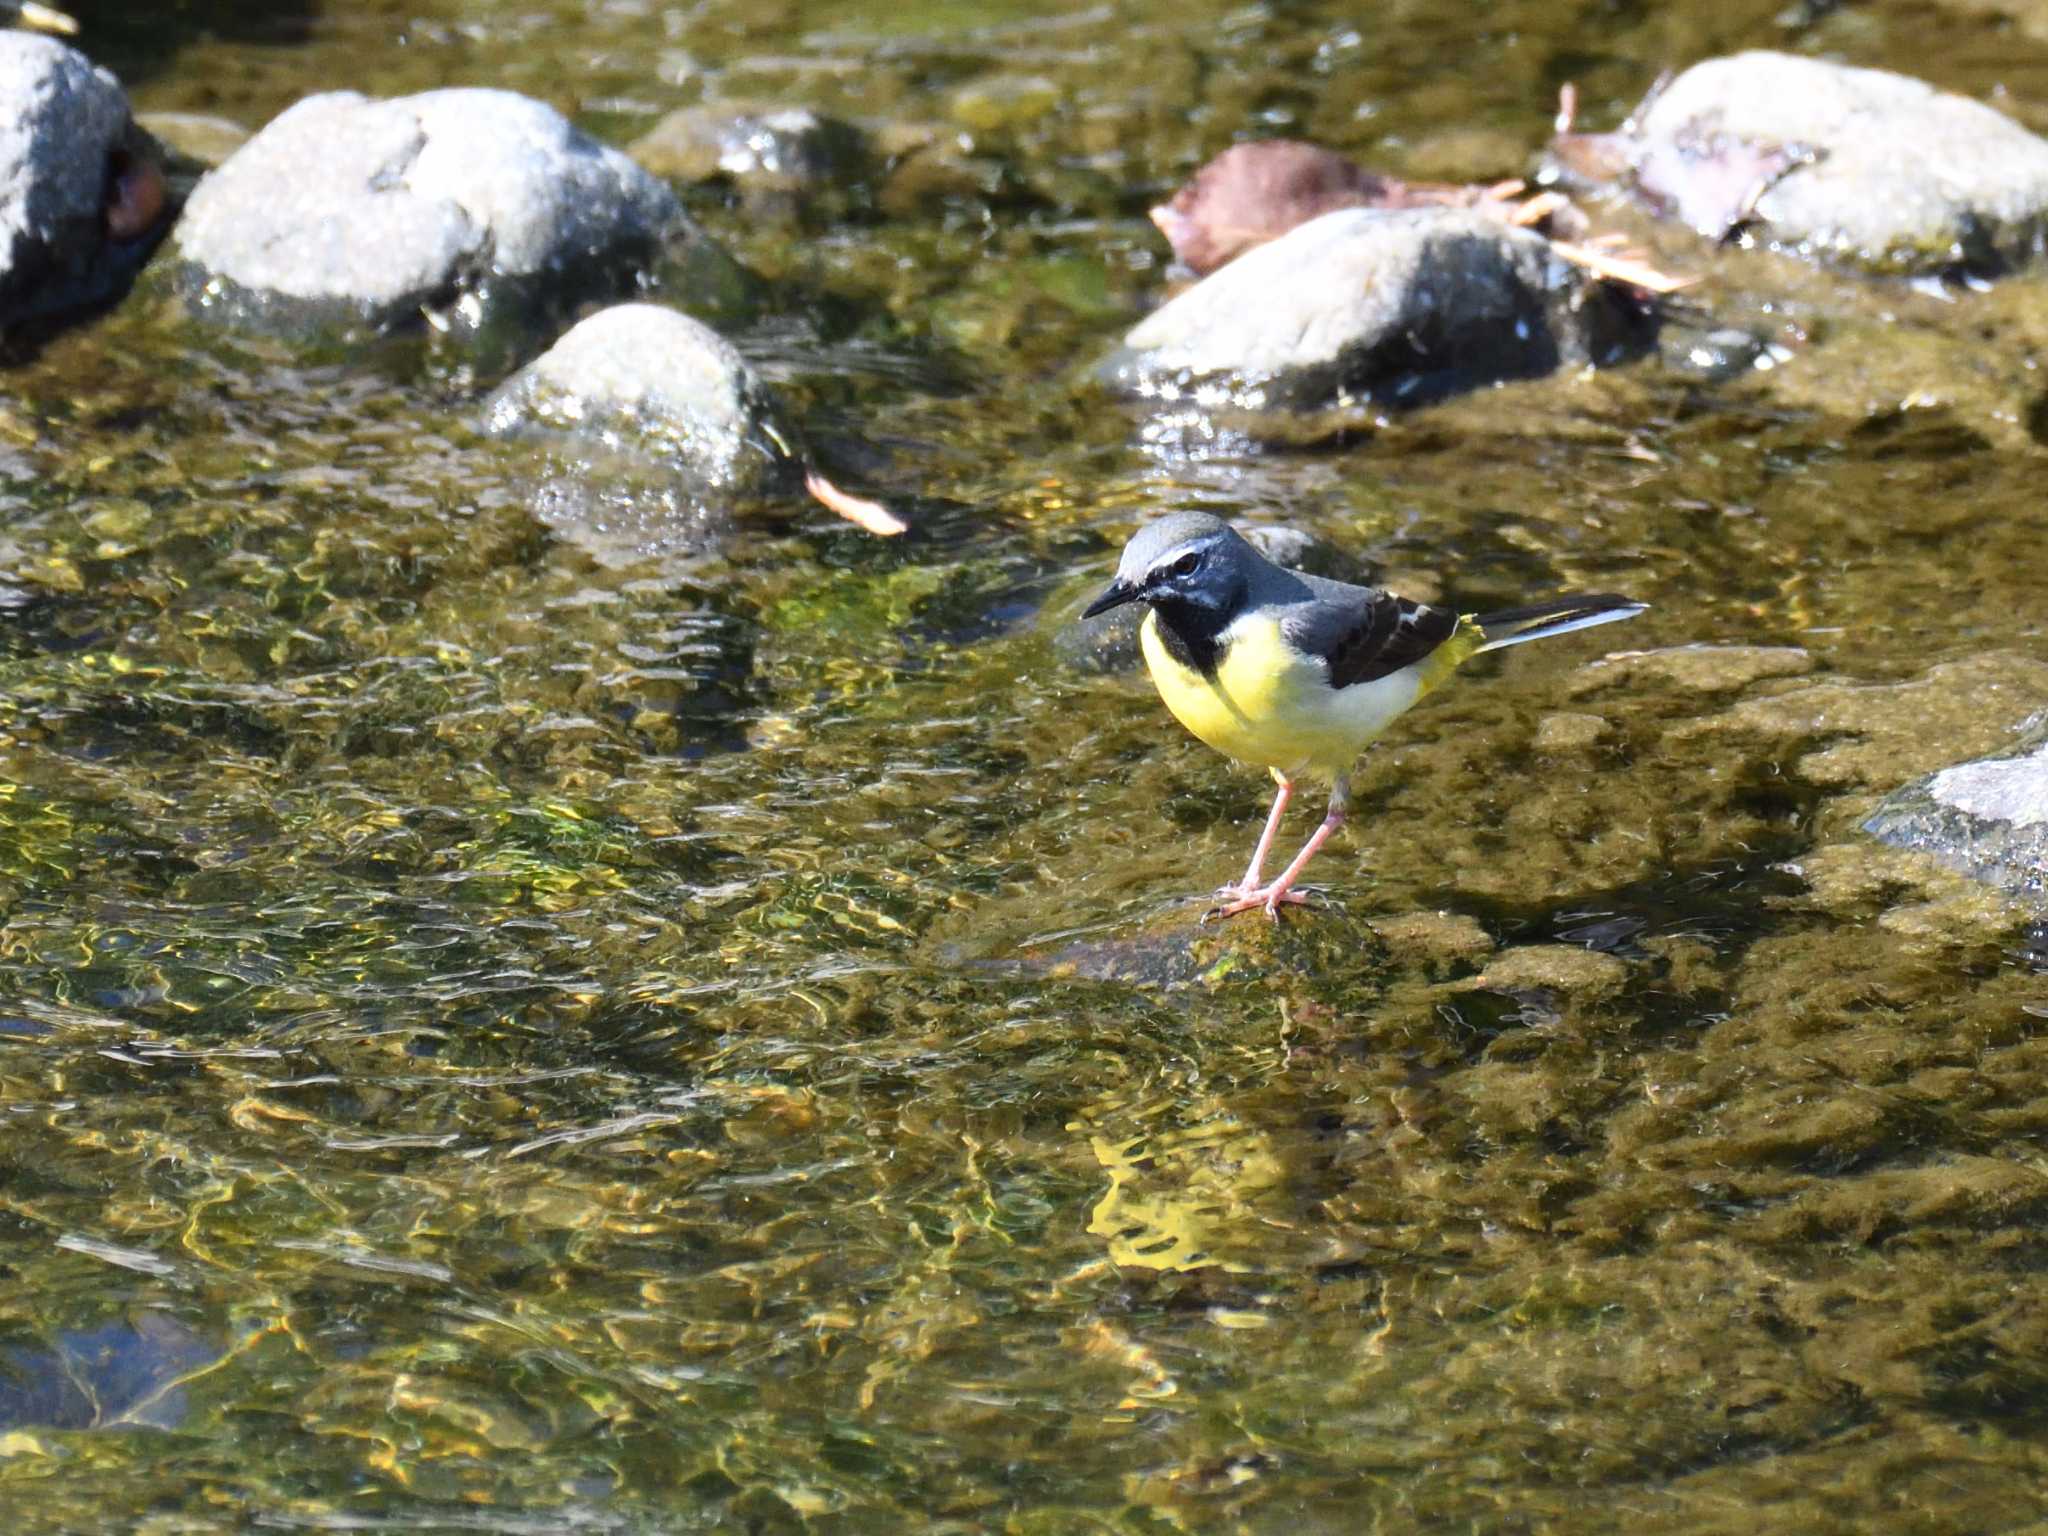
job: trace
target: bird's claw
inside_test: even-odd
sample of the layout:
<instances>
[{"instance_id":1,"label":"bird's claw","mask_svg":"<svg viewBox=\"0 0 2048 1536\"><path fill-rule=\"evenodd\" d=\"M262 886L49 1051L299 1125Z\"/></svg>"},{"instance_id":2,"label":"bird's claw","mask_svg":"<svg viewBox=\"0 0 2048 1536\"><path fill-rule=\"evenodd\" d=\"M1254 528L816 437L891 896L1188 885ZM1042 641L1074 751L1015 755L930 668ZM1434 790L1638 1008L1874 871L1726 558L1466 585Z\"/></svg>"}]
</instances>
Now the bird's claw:
<instances>
[{"instance_id":1,"label":"bird's claw","mask_svg":"<svg viewBox=\"0 0 2048 1536\"><path fill-rule=\"evenodd\" d=\"M1248 889L1241 886L1226 886L1215 892L1220 902L1206 911L1200 921L1204 924L1255 909L1263 909L1269 921L1278 922L1279 908L1284 905L1312 905L1313 898L1309 892L1291 888L1279 890L1269 887Z\"/></svg>"}]
</instances>

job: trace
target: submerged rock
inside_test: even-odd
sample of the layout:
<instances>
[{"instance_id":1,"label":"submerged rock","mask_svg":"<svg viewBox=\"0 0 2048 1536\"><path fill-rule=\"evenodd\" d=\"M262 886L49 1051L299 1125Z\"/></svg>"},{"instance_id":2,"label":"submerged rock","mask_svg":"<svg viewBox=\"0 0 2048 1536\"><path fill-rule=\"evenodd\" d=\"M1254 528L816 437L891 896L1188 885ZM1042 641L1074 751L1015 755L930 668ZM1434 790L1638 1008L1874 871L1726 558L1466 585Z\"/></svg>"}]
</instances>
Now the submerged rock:
<instances>
[{"instance_id":1,"label":"submerged rock","mask_svg":"<svg viewBox=\"0 0 2048 1536\"><path fill-rule=\"evenodd\" d=\"M1441 911L1420 910L1401 914L1372 918L1371 925L1396 961L1409 964L1431 976L1440 976L1479 963L1494 952L1493 939L1475 918L1468 915Z\"/></svg>"},{"instance_id":2,"label":"submerged rock","mask_svg":"<svg viewBox=\"0 0 2048 1536\"><path fill-rule=\"evenodd\" d=\"M174 153L209 169L222 164L249 141L251 134L243 125L227 118L205 114L178 112L143 113L137 120L140 126Z\"/></svg>"},{"instance_id":3,"label":"submerged rock","mask_svg":"<svg viewBox=\"0 0 2048 1536\"><path fill-rule=\"evenodd\" d=\"M1890 791L1912 774L1928 772L1962 753L1990 750L2019 721L2048 705L2048 664L2007 652L1989 652L1933 666L1917 678L1895 682L1861 683L1830 677L1742 698L1728 710L1673 726L1665 738L1670 743L1748 738L1792 757L1797 773L1810 784L1844 790L1863 786Z\"/></svg>"},{"instance_id":4,"label":"submerged rock","mask_svg":"<svg viewBox=\"0 0 2048 1536\"><path fill-rule=\"evenodd\" d=\"M1600 657L1579 667L1567 681L1567 692L1575 698L1615 685L1647 680L1689 693L1736 692L1762 679L1801 676L1814 670L1812 655L1800 647L1694 644L1639 652L1623 652Z\"/></svg>"},{"instance_id":5,"label":"submerged rock","mask_svg":"<svg viewBox=\"0 0 2048 1536\"><path fill-rule=\"evenodd\" d=\"M189 1410L181 1383L221 1358L221 1349L166 1313L139 1308L132 1318L113 1321L96 1328L63 1332L49 1345L12 1344L0 1350L0 1430L47 1428L61 1430L150 1428L174 1430Z\"/></svg>"},{"instance_id":6,"label":"submerged rock","mask_svg":"<svg viewBox=\"0 0 2048 1536\"><path fill-rule=\"evenodd\" d=\"M424 319L460 339L474 340L507 324L525 326L592 298L622 292L671 245L703 243L663 184L620 153L591 140L542 103L498 90L448 89L385 101L344 91L307 98L278 117L197 186L178 228L179 283L195 309L233 324L286 333L400 329Z\"/></svg>"},{"instance_id":7,"label":"submerged rock","mask_svg":"<svg viewBox=\"0 0 2048 1536\"><path fill-rule=\"evenodd\" d=\"M2034 904L2048 906L2048 726L2038 726L2019 755L1989 757L1943 769L1896 792L1863 824L1866 830L1887 844L1931 853L1944 864Z\"/></svg>"},{"instance_id":8,"label":"submerged rock","mask_svg":"<svg viewBox=\"0 0 2048 1536\"><path fill-rule=\"evenodd\" d=\"M4 266L0 266L0 334L99 304L119 293L145 258L163 227L169 206L156 147L133 123L125 96L114 77L55 39L19 32L0 32L0 191L0 236L4 236Z\"/></svg>"},{"instance_id":9,"label":"submerged rock","mask_svg":"<svg viewBox=\"0 0 2048 1536\"><path fill-rule=\"evenodd\" d=\"M548 351L501 386L485 408L485 429L495 436L531 440L547 446L558 470L540 510L550 524L614 553L640 556L665 553L702 542L708 522L737 504L807 490L825 505L876 533L902 532L903 525L880 507L842 494L809 469L798 433L768 386L729 342L698 320L658 305L627 304L604 309L575 326Z\"/></svg>"},{"instance_id":10,"label":"submerged rock","mask_svg":"<svg viewBox=\"0 0 2048 1536\"><path fill-rule=\"evenodd\" d=\"M1466 984L1470 987L1512 994L1546 992L1593 1001L1603 1000L1621 991L1631 976L1627 963L1613 955L1561 943L1518 946L1500 952L1489 960L1483 972Z\"/></svg>"},{"instance_id":11,"label":"submerged rock","mask_svg":"<svg viewBox=\"0 0 2048 1536\"><path fill-rule=\"evenodd\" d=\"M1802 255L1884 272L1913 273L1960 267L1991 271L2039 257L2048 238L2048 143L1990 107L1901 75L1762 50L1701 62L1653 93L1616 135L1561 135L1552 152L1562 174L1623 184L1655 209L1716 240L1749 223L1765 241Z\"/></svg>"},{"instance_id":12,"label":"submerged rock","mask_svg":"<svg viewBox=\"0 0 2048 1536\"><path fill-rule=\"evenodd\" d=\"M1244 254L1144 319L1099 370L1106 381L1131 396L1210 409L1306 407L1365 398L1386 404L1410 404L1496 380L1544 374L1563 363L1610 359L1647 334L1643 316L1554 256L1545 238L1471 209L1378 210L1344 209L1318 218Z\"/></svg>"},{"instance_id":13,"label":"submerged rock","mask_svg":"<svg viewBox=\"0 0 2048 1536\"><path fill-rule=\"evenodd\" d=\"M810 203L823 195L850 193L867 175L870 157L865 137L856 126L803 107L746 107L724 104L687 107L667 114L626 152L654 175L685 182L730 181L751 201Z\"/></svg>"}]
</instances>

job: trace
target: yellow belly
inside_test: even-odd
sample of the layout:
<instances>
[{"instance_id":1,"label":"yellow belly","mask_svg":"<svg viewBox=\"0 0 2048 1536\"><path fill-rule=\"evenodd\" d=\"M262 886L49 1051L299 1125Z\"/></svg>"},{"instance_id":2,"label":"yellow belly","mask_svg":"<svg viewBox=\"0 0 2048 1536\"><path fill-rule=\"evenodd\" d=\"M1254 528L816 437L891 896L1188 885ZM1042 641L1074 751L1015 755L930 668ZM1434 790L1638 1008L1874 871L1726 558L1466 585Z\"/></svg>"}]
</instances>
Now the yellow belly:
<instances>
[{"instance_id":1,"label":"yellow belly","mask_svg":"<svg viewBox=\"0 0 2048 1536\"><path fill-rule=\"evenodd\" d=\"M1201 741L1240 761L1273 769L1290 778L1312 773L1333 778L1346 772L1361 751L1476 645L1455 637L1422 663L1372 682L1332 690L1323 664L1284 645L1276 621L1256 614L1241 619L1225 633L1223 655L1212 678L1178 662L1166 649L1156 613L1148 614L1140 630L1141 650L1158 692L1174 716Z\"/></svg>"}]
</instances>

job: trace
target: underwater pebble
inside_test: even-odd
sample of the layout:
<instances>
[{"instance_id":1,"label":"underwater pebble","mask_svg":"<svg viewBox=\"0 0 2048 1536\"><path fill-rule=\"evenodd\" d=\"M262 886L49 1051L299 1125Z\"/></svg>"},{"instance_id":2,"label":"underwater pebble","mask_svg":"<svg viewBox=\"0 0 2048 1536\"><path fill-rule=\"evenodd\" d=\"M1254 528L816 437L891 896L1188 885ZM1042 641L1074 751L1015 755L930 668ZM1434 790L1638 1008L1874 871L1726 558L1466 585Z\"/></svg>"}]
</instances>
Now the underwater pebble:
<instances>
[{"instance_id":1,"label":"underwater pebble","mask_svg":"<svg viewBox=\"0 0 2048 1536\"><path fill-rule=\"evenodd\" d=\"M305 98L270 123L196 188L176 232L181 287L196 310L228 323L288 333L354 325L383 331L426 318L458 337L623 288L673 240L697 239L666 186L617 151L596 143L543 103L496 89L447 89L382 101L343 91Z\"/></svg>"},{"instance_id":2,"label":"underwater pebble","mask_svg":"<svg viewBox=\"0 0 2048 1536\"><path fill-rule=\"evenodd\" d=\"M962 127L976 133L1013 132L1031 127L1053 112L1059 105L1065 92L1057 82L1042 76L994 75L970 81L954 91L948 103L948 115Z\"/></svg>"},{"instance_id":3,"label":"underwater pebble","mask_svg":"<svg viewBox=\"0 0 2048 1536\"><path fill-rule=\"evenodd\" d=\"M832 189L846 190L866 176L869 156L864 134L854 125L800 106L745 106L727 103L684 108L670 113L626 150L635 161L657 176L691 183L726 177L750 194L805 197Z\"/></svg>"},{"instance_id":4,"label":"underwater pebble","mask_svg":"<svg viewBox=\"0 0 2048 1536\"><path fill-rule=\"evenodd\" d=\"M1738 328L1722 327L1678 339L1668 352L1683 371L1710 382L1726 382L1762 368L1774 367L1790 359L1792 353L1761 336Z\"/></svg>"},{"instance_id":5,"label":"underwater pebble","mask_svg":"<svg viewBox=\"0 0 2048 1536\"><path fill-rule=\"evenodd\" d=\"M0 330L91 306L119 291L145 257L168 208L154 146L133 124L125 95L112 75L60 41L24 32L0 30L0 208L0 247L6 254L0 274Z\"/></svg>"},{"instance_id":6,"label":"underwater pebble","mask_svg":"<svg viewBox=\"0 0 2048 1536\"><path fill-rule=\"evenodd\" d=\"M1166 407L1229 410L1314 406L1357 395L1395 406L1495 380L1544 374L1567 362L1607 359L1625 349L1626 317L1597 287L1553 256L1544 237L1467 208L1384 211L1352 208L1325 214L1247 252L1171 300L1134 328L1097 372L1121 393Z\"/></svg>"},{"instance_id":7,"label":"underwater pebble","mask_svg":"<svg viewBox=\"0 0 2048 1536\"><path fill-rule=\"evenodd\" d=\"M1588 750L1594 746L1610 731L1610 724L1604 717L1588 713L1554 712L1544 716L1538 723L1534 743L1538 751L1560 753Z\"/></svg>"}]
</instances>

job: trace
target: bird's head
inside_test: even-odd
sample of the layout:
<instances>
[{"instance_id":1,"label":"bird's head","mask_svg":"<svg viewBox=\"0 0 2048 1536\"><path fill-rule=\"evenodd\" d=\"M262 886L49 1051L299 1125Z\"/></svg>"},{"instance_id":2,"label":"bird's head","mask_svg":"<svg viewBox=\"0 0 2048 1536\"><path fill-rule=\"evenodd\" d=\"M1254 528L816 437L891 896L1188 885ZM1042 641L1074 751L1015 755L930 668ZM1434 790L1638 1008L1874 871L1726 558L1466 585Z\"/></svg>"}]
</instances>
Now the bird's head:
<instances>
[{"instance_id":1,"label":"bird's head","mask_svg":"<svg viewBox=\"0 0 2048 1536\"><path fill-rule=\"evenodd\" d=\"M1129 540L1122 554L1114 581L1082 614L1089 618L1131 602L1183 613L1195 613L1226 622L1244 603L1259 555L1233 528L1212 516L1196 513L1179 513L1150 522Z\"/></svg>"}]
</instances>

